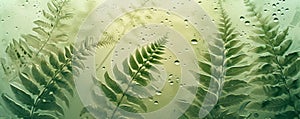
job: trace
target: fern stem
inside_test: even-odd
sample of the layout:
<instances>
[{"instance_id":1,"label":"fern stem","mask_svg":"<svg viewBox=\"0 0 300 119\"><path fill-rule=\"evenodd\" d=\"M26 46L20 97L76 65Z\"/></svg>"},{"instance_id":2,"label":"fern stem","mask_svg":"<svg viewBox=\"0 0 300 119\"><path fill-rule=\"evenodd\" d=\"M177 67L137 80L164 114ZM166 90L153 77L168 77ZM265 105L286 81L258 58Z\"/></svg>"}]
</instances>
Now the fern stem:
<instances>
[{"instance_id":1,"label":"fern stem","mask_svg":"<svg viewBox=\"0 0 300 119\"><path fill-rule=\"evenodd\" d=\"M97 72L108 58L111 53L112 53L113 49L112 47L111 50L109 52L101 62L96 69Z\"/></svg>"},{"instance_id":2,"label":"fern stem","mask_svg":"<svg viewBox=\"0 0 300 119\"><path fill-rule=\"evenodd\" d=\"M37 55L41 52L51 39L52 38L52 34L56 28L59 23L60 23L61 17L60 15L61 11L65 5L68 1L66 0L64 0L62 3L61 7L60 5L58 11L56 15L57 15L56 18L56 19L52 28L48 34L47 40L46 40L38 51L35 55L35 56L39 56Z\"/></svg>"}]
</instances>

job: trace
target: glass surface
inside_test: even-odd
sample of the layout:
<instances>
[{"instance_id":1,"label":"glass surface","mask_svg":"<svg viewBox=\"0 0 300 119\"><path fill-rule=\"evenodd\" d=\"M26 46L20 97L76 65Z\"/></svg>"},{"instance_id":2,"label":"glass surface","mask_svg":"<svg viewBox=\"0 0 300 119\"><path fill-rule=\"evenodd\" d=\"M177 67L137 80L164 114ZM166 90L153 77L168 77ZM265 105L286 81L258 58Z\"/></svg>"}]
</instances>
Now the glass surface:
<instances>
[{"instance_id":1,"label":"glass surface","mask_svg":"<svg viewBox=\"0 0 300 119\"><path fill-rule=\"evenodd\" d=\"M237 118L246 119L300 119L300 33L300 9L298 0L133 0L88 0L84 1L76 0L7 0L0 3L0 66L0 118L49 119L167 119L233 119Z\"/></svg>"}]
</instances>

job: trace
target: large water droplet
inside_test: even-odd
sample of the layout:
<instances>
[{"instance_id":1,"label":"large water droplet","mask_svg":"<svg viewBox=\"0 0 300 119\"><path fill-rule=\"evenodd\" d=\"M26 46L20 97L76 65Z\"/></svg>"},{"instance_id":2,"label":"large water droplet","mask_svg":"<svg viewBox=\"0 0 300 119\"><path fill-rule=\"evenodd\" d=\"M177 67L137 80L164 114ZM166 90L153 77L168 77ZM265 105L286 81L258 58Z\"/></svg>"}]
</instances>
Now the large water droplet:
<instances>
[{"instance_id":1,"label":"large water droplet","mask_svg":"<svg viewBox=\"0 0 300 119\"><path fill-rule=\"evenodd\" d=\"M277 17L273 19L275 21L273 22L278 22L279 20Z\"/></svg>"},{"instance_id":2,"label":"large water droplet","mask_svg":"<svg viewBox=\"0 0 300 119\"><path fill-rule=\"evenodd\" d=\"M195 45L198 44L198 40L196 39L192 39L191 42L191 44Z\"/></svg>"},{"instance_id":3,"label":"large water droplet","mask_svg":"<svg viewBox=\"0 0 300 119\"><path fill-rule=\"evenodd\" d=\"M180 65L180 61L179 60L175 60L174 63L176 65Z\"/></svg>"},{"instance_id":4,"label":"large water droplet","mask_svg":"<svg viewBox=\"0 0 300 119\"><path fill-rule=\"evenodd\" d=\"M248 25L246 26L250 25L250 21L245 21L245 25Z\"/></svg>"},{"instance_id":5,"label":"large water droplet","mask_svg":"<svg viewBox=\"0 0 300 119\"><path fill-rule=\"evenodd\" d=\"M157 105L160 103L158 101L154 101L154 104Z\"/></svg>"}]
</instances>

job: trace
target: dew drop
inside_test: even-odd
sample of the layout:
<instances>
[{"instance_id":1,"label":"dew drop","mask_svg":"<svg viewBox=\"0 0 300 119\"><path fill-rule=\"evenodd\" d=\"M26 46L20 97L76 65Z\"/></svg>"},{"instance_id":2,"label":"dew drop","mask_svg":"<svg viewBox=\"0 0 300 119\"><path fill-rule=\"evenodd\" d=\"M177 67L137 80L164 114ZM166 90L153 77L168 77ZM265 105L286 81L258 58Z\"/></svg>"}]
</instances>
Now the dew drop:
<instances>
[{"instance_id":1,"label":"dew drop","mask_svg":"<svg viewBox=\"0 0 300 119\"><path fill-rule=\"evenodd\" d=\"M162 92L160 91L156 91L156 95L160 96L161 94L162 96Z\"/></svg>"},{"instance_id":2,"label":"dew drop","mask_svg":"<svg viewBox=\"0 0 300 119\"><path fill-rule=\"evenodd\" d=\"M4 19L2 19L1 22L4 22Z\"/></svg>"},{"instance_id":3,"label":"dew drop","mask_svg":"<svg viewBox=\"0 0 300 119\"><path fill-rule=\"evenodd\" d=\"M289 8L284 9L287 11L289 11Z\"/></svg>"},{"instance_id":4,"label":"dew drop","mask_svg":"<svg viewBox=\"0 0 300 119\"><path fill-rule=\"evenodd\" d=\"M258 113L254 113L253 117L254 116L256 118L260 117L259 116L259 114Z\"/></svg>"},{"instance_id":5,"label":"dew drop","mask_svg":"<svg viewBox=\"0 0 300 119\"><path fill-rule=\"evenodd\" d=\"M154 101L154 104L157 105L159 104L158 101Z\"/></svg>"},{"instance_id":6,"label":"dew drop","mask_svg":"<svg viewBox=\"0 0 300 119\"><path fill-rule=\"evenodd\" d=\"M273 22L278 22L280 20L277 18L272 19L275 21Z\"/></svg>"},{"instance_id":7,"label":"dew drop","mask_svg":"<svg viewBox=\"0 0 300 119\"><path fill-rule=\"evenodd\" d=\"M179 60L175 60L174 63L176 65L180 65L180 61Z\"/></svg>"},{"instance_id":8,"label":"dew drop","mask_svg":"<svg viewBox=\"0 0 300 119\"><path fill-rule=\"evenodd\" d=\"M250 25L250 21L245 21L245 25L248 25L246 26Z\"/></svg>"},{"instance_id":9,"label":"dew drop","mask_svg":"<svg viewBox=\"0 0 300 119\"><path fill-rule=\"evenodd\" d=\"M173 83L175 82L171 81L169 82L171 86L175 84Z\"/></svg>"},{"instance_id":10,"label":"dew drop","mask_svg":"<svg viewBox=\"0 0 300 119\"><path fill-rule=\"evenodd\" d=\"M195 45L198 44L198 40L196 39L192 39L191 42L191 44Z\"/></svg>"},{"instance_id":11,"label":"dew drop","mask_svg":"<svg viewBox=\"0 0 300 119\"><path fill-rule=\"evenodd\" d=\"M103 65L102 70L105 70L106 67L104 66Z\"/></svg>"},{"instance_id":12,"label":"dew drop","mask_svg":"<svg viewBox=\"0 0 300 119\"><path fill-rule=\"evenodd\" d=\"M244 21L245 19L245 17L244 16L240 16L240 21Z\"/></svg>"},{"instance_id":13,"label":"dew drop","mask_svg":"<svg viewBox=\"0 0 300 119\"><path fill-rule=\"evenodd\" d=\"M169 78L172 78L173 76L173 74L169 74Z\"/></svg>"}]
</instances>

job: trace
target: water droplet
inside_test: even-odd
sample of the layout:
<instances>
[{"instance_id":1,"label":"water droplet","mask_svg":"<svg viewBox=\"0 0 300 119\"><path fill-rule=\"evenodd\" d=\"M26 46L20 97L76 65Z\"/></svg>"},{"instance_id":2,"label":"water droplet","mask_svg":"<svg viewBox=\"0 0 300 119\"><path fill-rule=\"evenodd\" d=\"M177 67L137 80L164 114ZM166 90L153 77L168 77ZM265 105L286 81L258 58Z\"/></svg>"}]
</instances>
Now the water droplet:
<instances>
[{"instance_id":1,"label":"water droplet","mask_svg":"<svg viewBox=\"0 0 300 119\"><path fill-rule=\"evenodd\" d=\"M169 74L169 78L172 78L173 76L173 74Z\"/></svg>"},{"instance_id":2,"label":"water droplet","mask_svg":"<svg viewBox=\"0 0 300 119\"><path fill-rule=\"evenodd\" d=\"M1 22L4 22L4 19L2 19Z\"/></svg>"},{"instance_id":3,"label":"water droplet","mask_svg":"<svg viewBox=\"0 0 300 119\"><path fill-rule=\"evenodd\" d=\"M244 21L245 19L245 17L244 16L240 16L240 21Z\"/></svg>"},{"instance_id":4,"label":"water droplet","mask_svg":"<svg viewBox=\"0 0 300 119\"><path fill-rule=\"evenodd\" d=\"M198 40L196 39L192 39L191 42L191 44L195 45L198 44Z\"/></svg>"},{"instance_id":5,"label":"water droplet","mask_svg":"<svg viewBox=\"0 0 300 119\"><path fill-rule=\"evenodd\" d=\"M278 22L280 20L277 18L272 19L275 21L273 22Z\"/></svg>"},{"instance_id":6,"label":"water droplet","mask_svg":"<svg viewBox=\"0 0 300 119\"><path fill-rule=\"evenodd\" d=\"M259 114L258 113L254 113L253 117L254 116L256 118L260 117L259 116Z\"/></svg>"},{"instance_id":7,"label":"water droplet","mask_svg":"<svg viewBox=\"0 0 300 119\"><path fill-rule=\"evenodd\" d=\"M106 67L104 66L103 65L102 70L105 70Z\"/></svg>"},{"instance_id":8,"label":"water droplet","mask_svg":"<svg viewBox=\"0 0 300 119\"><path fill-rule=\"evenodd\" d=\"M287 11L289 11L289 8L284 9Z\"/></svg>"},{"instance_id":9,"label":"water droplet","mask_svg":"<svg viewBox=\"0 0 300 119\"><path fill-rule=\"evenodd\" d=\"M272 16L275 17L278 15L275 13L273 13Z\"/></svg>"},{"instance_id":10,"label":"water droplet","mask_svg":"<svg viewBox=\"0 0 300 119\"><path fill-rule=\"evenodd\" d=\"M158 101L154 101L154 104L157 105L159 104Z\"/></svg>"},{"instance_id":11,"label":"water droplet","mask_svg":"<svg viewBox=\"0 0 300 119\"><path fill-rule=\"evenodd\" d=\"M176 65L180 65L180 61L179 60L175 60L174 63Z\"/></svg>"},{"instance_id":12,"label":"water droplet","mask_svg":"<svg viewBox=\"0 0 300 119\"><path fill-rule=\"evenodd\" d=\"M202 1L198 1L198 3L202 3Z\"/></svg>"},{"instance_id":13,"label":"water droplet","mask_svg":"<svg viewBox=\"0 0 300 119\"><path fill-rule=\"evenodd\" d=\"M162 96L162 92L160 91L156 91L156 95L160 96L161 94Z\"/></svg>"},{"instance_id":14,"label":"water droplet","mask_svg":"<svg viewBox=\"0 0 300 119\"><path fill-rule=\"evenodd\" d=\"M171 86L175 84L174 83L173 81L170 81L170 84Z\"/></svg>"},{"instance_id":15,"label":"water droplet","mask_svg":"<svg viewBox=\"0 0 300 119\"><path fill-rule=\"evenodd\" d=\"M250 21L245 21L245 25L248 25L246 26L250 25Z\"/></svg>"},{"instance_id":16,"label":"water droplet","mask_svg":"<svg viewBox=\"0 0 300 119\"><path fill-rule=\"evenodd\" d=\"M178 77L175 79L178 81L181 79Z\"/></svg>"}]
</instances>

